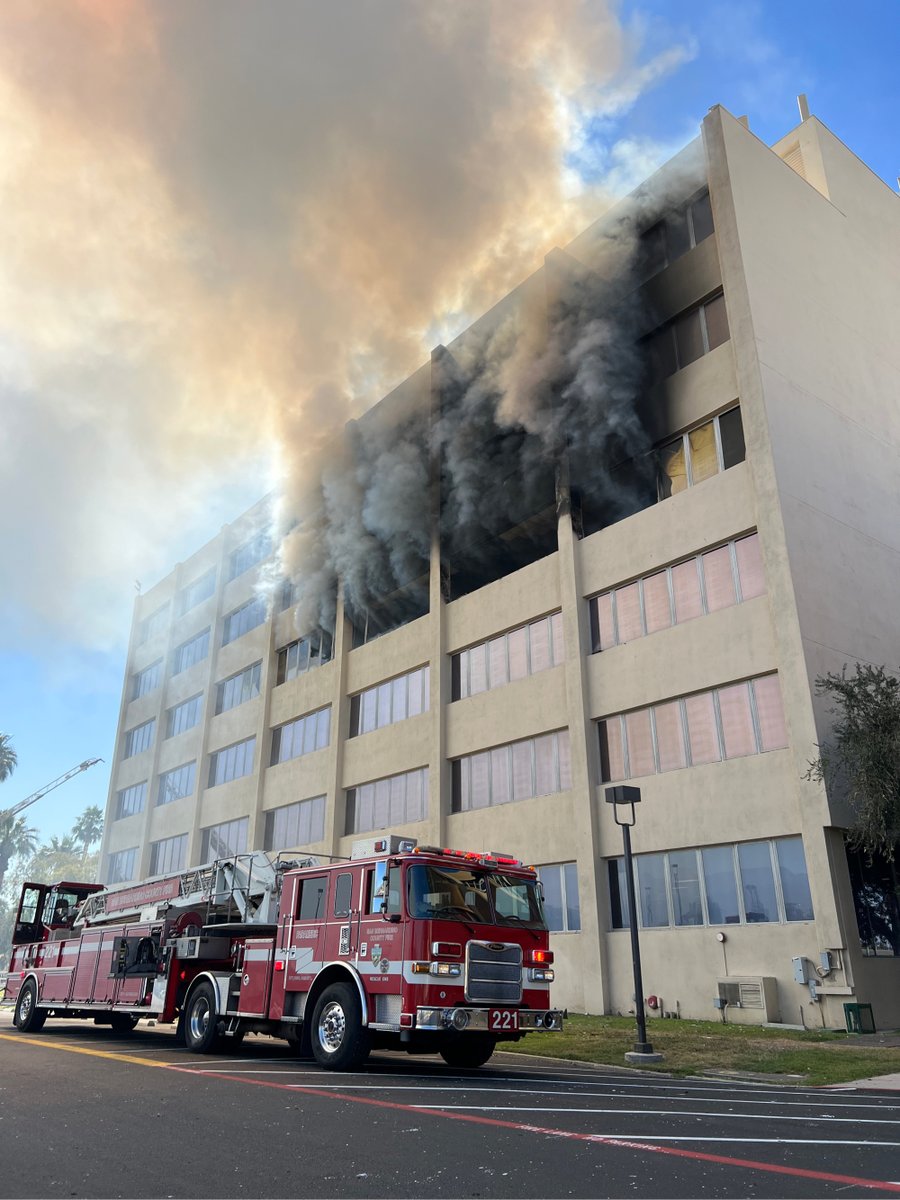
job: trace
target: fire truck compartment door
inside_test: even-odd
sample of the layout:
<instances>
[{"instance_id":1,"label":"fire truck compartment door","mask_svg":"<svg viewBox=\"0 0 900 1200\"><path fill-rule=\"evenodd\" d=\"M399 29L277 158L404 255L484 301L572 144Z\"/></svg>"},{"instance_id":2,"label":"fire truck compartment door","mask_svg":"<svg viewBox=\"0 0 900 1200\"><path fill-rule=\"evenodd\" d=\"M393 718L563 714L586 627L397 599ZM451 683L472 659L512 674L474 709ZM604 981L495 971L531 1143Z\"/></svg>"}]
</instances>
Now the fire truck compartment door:
<instances>
[{"instance_id":1,"label":"fire truck compartment door","mask_svg":"<svg viewBox=\"0 0 900 1200\"><path fill-rule=\"evenodd\" d=\"M272 971L272 964L274 949L272 939L248 939L245 945L238 1009L241 1014L263 1016L267 1015Z\"/></svg>"}]
</instances>

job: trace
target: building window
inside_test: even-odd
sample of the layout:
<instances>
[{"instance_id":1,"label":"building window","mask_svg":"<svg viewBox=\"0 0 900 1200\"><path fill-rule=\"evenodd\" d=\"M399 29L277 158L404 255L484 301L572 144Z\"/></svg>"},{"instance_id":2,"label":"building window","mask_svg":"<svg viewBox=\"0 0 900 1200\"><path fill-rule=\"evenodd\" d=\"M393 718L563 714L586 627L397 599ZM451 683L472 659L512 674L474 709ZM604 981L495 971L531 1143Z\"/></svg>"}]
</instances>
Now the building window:
<instances>
[{"instance_id":1,"label":"building window","mask_svg":"<svg viewBox=\"0 0 900 1200\"><path fill-rule=\"evenodd\" d=\"M127 759L150 748L153 742L156 722L154 718L128 731L125 736L123 758Z\"/></svg>"},{"instance_id":2,"label":"building window","mask_svg":"<svg viewBox=\"0 0 900 1200\"><path fill-rule=\"evenodd\" d=\"M294 641L281 648L277 653L276 686L298 677L315 667L330 661L332 654L332 638L327 632L318 632Z\"/></svg>"},{"instance_id":3,"label":"building window","mask_svg":"<svg viewBox=\"0 0 900 1200\"><path fill-rule=\"evenodd\" d=\"M346 834L352 834L381 829L423 820L427 816L428 798L428 768L420 769L367 783L347 790Z\"/></svg>"},{"instance_id":4,"label":"building window","mask_svg":"<svg viewBox=\"0 0 900 1200\"><path fill-rule=\"evenodd\" d=\"M502 686L562 663L565 657L562 614L557 612L463 651L452 658L452 699L457 700Z\"/></svg>"},{"instance_id":5,"label":"building window","mask_svg":"<svg viewBox=\"0 0 900 1200\"><path fill-rule=\"evenodd\" d=\"M900 871L896 860L890 861L878 853L868 856L864 852L847 847L848 868L863 956L878 957L900 957Z\"/></svg>"},{"instance_id":6,"label":"building window","mask_svg":"<svg viewBox=\"0 0 900 1200\"><path fill-rule=\"evenodd\" d=\"M191 698L167 710L166 717L166 738L173 737L194 727L199 723L202 711L203 699L202 693Z\"/></svg>"},{"instance_id":7,"label":"building window","mask_svg":"<svg viewBox=\"0 0 900 1200\"><path fill-rule=\"evenodd\" d=\"M273 729L270 765L274 765L303 756L319 749L327 747L330 737L330 718L331 708L328 706Z\"/></svg>"},{"instance_id":8,"label":"building window","mask_svg":"<svg viewBox=\"0 0 900 1200\"><path fill-rule=\"evenodd\" d=\"M574 862L541 866L537 868L543 891L544 910L548 927L551 932L575 932L581 930L577 867Z\"/></svg>"},{"instance_id":9,"label":"building window","mask_svg":"<svg viewBox=\"0 0 900 1200\"><path fill-rule=\"evenodd\" d=\"M248 840L249 817L238 819L205 828L201 832L201 863L209 862L215 859L234 856L246 852Z\"/></svg>"},{"instance_id":10,"label":"building window","mask_svg":"<svg viewBox=\"0 0 900 1200\"><path fill-rule=\"evenodd\" d=\"M213 787L252 774L254 764L255 736L210 754L208 786Z\"/></svg>"},{"instance_id":11,"label":"building window","mask_svg":"<svg viewBox=\"0 0 900 1200\"><path fill-rule=\"evenodd\" d=\"M429 710L430 669L427 665L412 672L399 676L368 689L351 698L350 723L350 737L357 736L421 714Z\"/></svg>"},{"instance_id":12,"label":"building window","mask_svg":"<svg viewBox=\"0 0 900 1200\"><path fill-rule=\"evenodd\" d=\"M159 686L161 676L162 660L160 659L133 675L132 680L131 700L137 699L149 693Z\"/></svg>"},{"instance_id":13,"label":"building window","mask_svg":"<svg viewBox=\"0 0 900 1200\"><path fill-rule=\"evenodd\" d=\"M277 590L276 597L276 611L280 613L285 611L293 607L298 599L299 589L299 583L290 579L284 579L281 583Z\"/></svg>"},{"instance_id":14,"label":"building window","mask_svg":"<svg viewBox=\"0 0 900 1200\"><path fill-rule=\"evenodd\" d=\"M224 647L265 622L267 618L267 603L262 597L256 597L241 606L226 616L224 620L222 643Z\"/></svg>"},{"instance_id":15,"label":"building window","mask_svg":"<svg viewBox=\"0 0 900 1200\"><path fill-rule=\"evenodd\" d=\"M729 339L729 331L723 293L719 293L703 303L682 313L649 336L646 343L653 378L659 380L668 377L711 351Z\"/></svg>"},{"instance_id":16,"label":"building window","mask_svg":"<svg viewBox=\"0 0 900 1200\"><path fill-rule=\"evenodd\" d=\"M179 871L184 868L186 860L188 837L187 833L164 839L151 843L150 864L149 872L151 876Z\"/></svg>"},{"instance_id":17,"label":"building window","mask_svg":"<svg viewBox=\"0 0 900 1200\"><path fill-rule=\"evenodd\" d=\"M215 713L217 715L238 706L260 694L261 678L261 662L257 662L217 684Z\"/></svg>"},{"instance_id":18,"label":"building window","mask_svg":"<svg viewBox=\"0 0 900 1200\"><path fill-rule=\"evenodd\" d=\"M216 587L216 569L212 568L203 575L181 589L178 593L176 599L176 612L178 616L182 616L213 595Z\"/></svg>"},{"instance_id":19,"label":"building window","mask_svg":"<svg viewBox=\"0 0 900 1200\"><path fill-rule=\"evenodd\" d=\"M228 581L232 581L269 556L271 552L271 539L268 532L262 532L230 553L229 561Z\"/></svg>"},{"instance_id":20,"label":"building window","mask_svg":"<svg viewBox=\"0 0 900 1200\"><path fill-rule=\"evenodd\" d=\"M108 884L113 885L128 882L134 878L137 846L111 853L108 860Z\"/></svg>"},{"instance_id":21,"label":"building window","mask_svg":"<svg viewBox=\"0 0 900 1200\"><path fill-rule=\"evenodd\" d=\"M553 794L571 789L571 771L568 729L564 729L531 739L526 739L460 758L451 762L452 782L452 812L461 812L498 805L531 797Z\"/></svg>"},{"instance_id":22,"label":"building window","mask_svg":"<svg viewBox=\"0 0 900 1200\"><path fill-rule=\"evenodd\" d=\"M140 646L165 631L169 621L169 602L167 601L139 623L137 629L136 645Z\"/></svg>"},{"instance_id":23,"label":"building window","mask_svg":"<svg viewBox=\"0 0 900 1200\"><path fill-rule=\"evenodd\" d=\"M785 748L787 739L782 701L777 675L773 674L607 718L598 723L602 782L610 782Z\"/></svg>"},{"instance_id":24,"label":"building window","mask_svg":"<svg viewBox=\"0 0 900 1200\"><path fill-rule=\"evenodd\" d=\"M758 534L753 534L708 551L592 598L590 602L592 649L595 653L761 595L765 589Z\"/></svg>"},{"instance_id":25,"label":"building window","mask_svg":"<svg viewBox=\"0 0 900 1200\"><path fill-rule=\"evenodd\" d=\"M165 805L178 799L189 796L194 792L196 771L196 761L192 761L181 766L160 774L158 783L157 806Z\"/></svg>"},{"instance_id":26,"label":"building window","mask_svg":"<svg viewBox=\"0 0 900 1200\"><path fill-rule=\"evenodd\" d=\"M177 675L208 657L210 637L210 628L207 629L184 642L175 649L173 657L173 675Z\"/></svg>"},{"instance_id":27,"label":"building window","mask_svg":"<svg viewBox=\"0 0 900 1200\"><path fill-rule=\"evenodd\" d=\"M145 807L147 788L147 780L118 791L115 814L115 820L124 818L141 813Z\"/></svg>"},{"instance_id":28,"label":"building window","mask_svg":"<svg viewBox=\"0 0 900 1200\"><path fill-rule=\"evenodd\" d=\"M797 836L775 839L635 855L635 886L640 927L649 928L811 921L814 916L801 837ZM612 928L628 928L630 924L623 859L608 860Z\"/></svg>"},{"instance_id":29,"label":"building window","mask_svg":"<svg viewBox=\"0 0 900 1200\"><path fill-rule=\"evenodd\" d=\"M679 493L743 461L746 455L739 407L733 408L662 446L657 452L658 497L662 500Z\"/></svg>"},{"instance_id":30,"label":"building window","mask_svg":"<svg viewBox=\"0 0 900 1200\"><path fill-rule=\"evenodd\" d=\"M274 851L303 846L320 841L324 838L326 797L324 795L294 803L266 812L265 818L264 850Z\"/></svg>"},{"instance_id":31,"label":"building window","mask_svg":"<svg viewBox=\"0 0 900 1200\"><path fill-rule=\"evenodd\" d=\"M704 191L685 206L649 228L641 237L641 277L647 279L681 257L712 234L714 229L709 193Z\"/></svg>"}]
</instances>

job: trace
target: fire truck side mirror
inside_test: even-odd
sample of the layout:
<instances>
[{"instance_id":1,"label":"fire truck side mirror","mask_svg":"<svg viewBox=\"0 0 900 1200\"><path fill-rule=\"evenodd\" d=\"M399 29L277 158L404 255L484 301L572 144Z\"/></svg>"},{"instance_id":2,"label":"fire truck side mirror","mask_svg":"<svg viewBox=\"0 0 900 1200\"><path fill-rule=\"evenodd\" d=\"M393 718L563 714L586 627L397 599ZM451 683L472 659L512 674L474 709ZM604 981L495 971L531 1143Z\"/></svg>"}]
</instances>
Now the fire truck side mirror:
<instances>
[{"instance_id":1,"label":"fire truck side mirror","mask_svg":"<svg viewBox=\"0 0 900 1200\"><path fill-rule=\"evenodd\" d=\"M387 910L388 903L387 899L382 899L380 906L380 912L383 919L392 923L399 923L401 919L400 913L388 913Z\"/></svg>"}]
</instances>

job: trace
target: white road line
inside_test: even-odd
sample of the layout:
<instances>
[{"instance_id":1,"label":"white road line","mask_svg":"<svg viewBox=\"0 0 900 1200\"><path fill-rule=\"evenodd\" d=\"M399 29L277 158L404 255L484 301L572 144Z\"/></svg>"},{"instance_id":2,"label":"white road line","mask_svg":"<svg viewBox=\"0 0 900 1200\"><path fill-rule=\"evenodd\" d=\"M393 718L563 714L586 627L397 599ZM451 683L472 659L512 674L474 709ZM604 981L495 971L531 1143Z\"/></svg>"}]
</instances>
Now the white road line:
<instances>
[{"instance_id":1,"label":"white road line","mask_svg":"<svg viewBox=\"0 0 900 1200\"><path fill-rule=\"evenodd\" d=\"M828 1117L777 1115L770 1113L759 1114L686 1111L677 1113L667 1109L545 1108L502 1106L446 1105L415 1104L408 1107L418 1109L434 1109L488 1112L526 1112L531 1114L546 1113L581 1115L608 1115L621 1116L630 1115L643 1116L656 1115L681 1118L690 1117L730 1120L798 1121L807 1123L824 1122L831 1124L846 1123L860 1125L900 1125L900 1120L887 1120L857 1119L849 1117Z\"/></svg>"},{"instance_id":2,"label":"white road line","mask_svg":"<svg viewBox=\"0 0 900 1200\"><path fill-rule=\"evenodd\" d=\"M862 1150L871 1147L900 1147L900 1142L845 1140L811 1139L720 1137L709 1137L701 1135L680 1136L659 1134L633 1135L629 1134L627 1138L648 1142L692 1142L733 1144L811 1146L851 1146ZM591 1136L612 1138L621 1137L621 1133L611 1132L603 1134L592 1134Z\"/></svg>"}]
</instances>

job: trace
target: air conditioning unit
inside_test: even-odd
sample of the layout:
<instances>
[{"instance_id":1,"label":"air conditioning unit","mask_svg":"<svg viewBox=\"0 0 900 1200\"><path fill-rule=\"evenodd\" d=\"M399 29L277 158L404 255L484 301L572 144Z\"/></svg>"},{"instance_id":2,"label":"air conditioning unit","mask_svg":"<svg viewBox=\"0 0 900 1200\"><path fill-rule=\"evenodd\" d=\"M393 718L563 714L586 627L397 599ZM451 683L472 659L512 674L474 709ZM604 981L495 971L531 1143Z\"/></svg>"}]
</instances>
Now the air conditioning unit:
<instances>
[{"instance_id":1,"label":"air conditioning unit","mask_svg":"<svg viewBox=\"0 0 900 1200\"><path fill-rule=\"evenodd\" d=\"M733 1023L754 1024L780 1021L777 983L774 977L737 977L732 976L717 979L718 996L715 1007L725 1009L727 1020Z\"/></svg>"}]
</instances>

